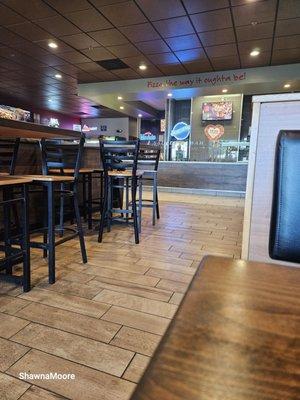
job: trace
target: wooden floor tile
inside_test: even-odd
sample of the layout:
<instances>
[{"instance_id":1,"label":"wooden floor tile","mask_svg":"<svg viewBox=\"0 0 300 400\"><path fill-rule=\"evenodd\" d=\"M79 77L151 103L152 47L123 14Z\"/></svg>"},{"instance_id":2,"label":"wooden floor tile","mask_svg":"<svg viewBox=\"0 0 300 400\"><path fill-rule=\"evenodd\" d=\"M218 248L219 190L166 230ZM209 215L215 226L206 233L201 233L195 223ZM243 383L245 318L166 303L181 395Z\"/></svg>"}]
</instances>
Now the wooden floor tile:
<instances>
[{"instance_id":1,"label":"wooden floor tile","mask_svg":"<svg viewBox=\"0 0 300 400\"><path fill-rule=\"evenodd\" d=\"M56 394L40 388L36 386L31 386L24 394L20 399L21 400L66 400L66 398Z\"/></svg>"},{"instance_id":2,"label":"wooden floor tile","mask_svg":"<svg viewBox=\"0 0 300 400\"><path fill-rule=\"evenodd\" d=\"M135 329L127 327L122 327L121 329L111 342L111 344L142 354L149 356L152 356L157 346L161 339L161 336L155 335L154 334Z\"/></svg>"},{"instance_id":3,"label":"wooden floor tile","mask_svg":"<svg viewBox=\"0 0 300 400\"><path fill-rule=\"evenodd\" d=\"M20 372L25 372L35 374L45 372L54 371L60 374L74 374L76 379L67 381L59 380L30 380L29 382L51 391L72 400L93 400L97 399L114 400L128 400L134 389L135 385L127 381L121 379L58 357L54 356L32 349L29 353L16 363L9 369L8 373L14 376L18 376Z\"/></svg>"},{"instance_id":4,"label":"wooden floor tile","mask_svg":"<svg viewBox=\"0 0 300 400\"><path fill-rule=\"evenodd\" d=\"M3 372L5 371L29 350L28 348L20 344L12 342L12 341L6 339L0 338L0 371Z\"/></svg>"},{"instance_id":5,"label":"wooden floor tile","mask_svg":"<svg viewBox=\"0 0 300 400\"><path fill-rule=\"evenodd\" d=\"M172 296L172 292L167 290L159 289L152 287L140 285L128 282L105 278L97 277L88 282L88 285L97 287L98 288L106 289L135 295L155 300L163 301L168 302L171 296Z\"/></svg>"},{"instance_id":6,"label":"wooden floor tile","mask_svg":"<svg viewBox=\"0 0 300 400\"><path fill-rule=\"evenodd\" d=\"M34 348L90 367L117 376L121 376L134 355L131 351L126 350L90 339L34 323L32 323L16 334L12 340L24 345L29 345Z\"/></svg>"},{"instance_id":7,"label":"wooden floor tile","mask_svg":"<svg viewBox=\"0 0 300 400\"><path fill-rule=\"evenodd\" d=\"M133 359L131 363L125 372L124 376L123 374L124 379L126 379L132 382L138 383L150 361L150 358L146 356L140 354L136 354Z\"/></svg>"},{"instance_id":8,"label":"wooden floor tile","mask_svg":"<svg viewBox=\"0 0 300 400\"><path fill-rule=\"evenodd\" d=\"M156 260L151 258L147 258L143 256L142 256L137 263L137 265L144 265L148 267L147 270L151 267L162 269L165 269L173 271L184 272L191 265L191 261L185 260L181 258L175 259L175 257L172 261L160 260ZM172 255L172 253L169 254Z\"/></svg>"},{"instance_id":9,"label":"wooden floor tile","mask_svg":"<svg viewBox=\"0 0 300 400\"><path fill-rule=\"evenodd\" d=\"M87 283L94 278L92 277L94 276L88 275L82 272L78 272L74 271L75 272L70 272L66 274L63 278L64 279L72 282L81 283ZM72 263L72 267L74 267L74 263ZM82 269L85 270L85 269L86 268Z\"/></svg>"},{"instance_id":10,"label":"wooden floor tile","mask_svg":"<svg viewBox=\"0 0 300 400\"><path fill-rule=\"evenodd\" d=\"M85 271L86 273L90 273L94 275L102 277L115 279L132 283L135 283L141 285L150 286L154 287L158 283L159 279L154 277L144 276L145 275L130 272L115 270L116 269L104 268L100 266L98 267L92 267Z\"/></svg>"},{"instance_id":11,"label":"wooden floor tile","mask_svg":"<svg viewBox=\"0 0 300 400\"><path fill-rule=\"evenodd\" d=\"M17 296L21 293L22 293L22 288L18 285L10 282L6 282L5 280L1 278L0 291L0 298L2 295Z\"/></svg>"},{"instance_id":12,"label":"wooden floor tile","mask_svg":"<svg viewBox=\"0 0 300 400\"><path fill-rule=\"evenodd\" d=\"M108 290L104 289L93 299L96 301L98 301L112 305L119 306L123 306L130 309L167 318L172 318L177 309L178 308L174 305L162 302L156 300L152 300L133 295Z\"/></svg>"},{"instance_id":13,"label":"wooden floor tile","mask_svg":"<svg viewBox=\"0 0 300 400\"><path fill-rule=\"evenodd\" d=\"M3 400L18 400L23 393L31 386L27 383L2 373L0 373L0 399Z\"/></svg>"},{"instance_id":14,"label":"wooden floor tile","mask_svg":"<svg viewBox=\"0 0 300 400\"><path fill-rule=\"evenodd\" d=\"M92 287L81 282L68 281L63 279L59 279L55 284L49 284L47 280L44 280L37 285L38 288L49 290L68 295L76 296L81 297L88 299L92 299L94 297L98 294L100 290L95 287Z\"/></svg>"},{"instance_id":15,"label":"wooden floor tile","mask_svg":"<svg viewBox=\"0 0 300 400\"><path fill-rule=\"evenodd\" d=\"M158 282L157 287L162 289L171 290L175 292L185 293L187 289L188 285L188 284L176 281L169 280L165 279L161 279L159 283Z\"/></svg>"},{"instance_id":16,"label":"wooden floor tile","mask_svg":"<svg viewBox=\"0 0 300 400\"><path fill-rule=\"evenodd\" d=\"M116 324L91 317L64 310L58 308L36 303L31 303L30 305L19 311L16 315L29 321L30 321L79 335L92 339L108 343L120 329L121 325Z\"/></svg>"},{"instance_id":17,"label":"wooden floor tile","mask_svg":"<svg viewBox=\"0 0 300 400\"><path fill-rule=\"evenodd\" d=\"M85 269L84 273L91 273L91 268L99 267L104 268L108 268L114 270L127 272L131 273L144 274L148 270L147 266L138 264L139 259L130 259L126 262L126 257L122 257L122 260L118 261L116 260L118 257L113 256L113 258L111 253L108 257L108 255L103 256L103 255L95 257L89 257L88 262Z\"/></svg>"},{"instance_id":18,"label":"wooden floor tile","mask_svg":"<svg viewBox=\"0 0 300 400\"><path fill-rule=\"evenodd\" d=\"M22 308L29 304L29 302L25 300L18 298L13 297L4 295L0 295L0 312L8 313L9 314L13 314L15 313Z\"/></svg>"},{"instance_id":19,"label":"wooden floor tile","mask_svg":"<svg viewBox=\"0 0 300 400\"><path fill-rule=\"evenodd\" d=\"M63 309L95 317L99 317L105 313L109 308L107 305L74 296L66 295L47 290L35 288L30 291L30 292L22 294L20 297L31 301L36 302Z\"/></svg>"},{"instance_id":20,"label":"wooden floor tile","mask_svg":"<svg viewBox=\"0 0 300 400\"><path fill-rule=\"evenodd\" d=\"M190 282L192 278L192 275L190 275L178 272L174 272L160 269L152 268L151 268L147 271L146 275L167 279L174 281L186 283Z\"/></svg>"},{"instance_id":21,"label":"wooden floor tile","mask_svg":"<svg viewBox=\"0 0 300 400\"><path fill-rule=\"evenodd\" d=\"M24 320L20 318L2 313L0 313L0 337L4 338L8 338L12 336L28 324L28 321Z\"/></svg>"},{"instance_id":22,"label":"wooden floor tile","mask_svg":"<svg viewBox=\"0 0 300 400\"><path fill-rule=\"evenodd\" d=\"M160 317L132 310L113 306L102 318L102 319L138 329L148 332L160 335L164 334L166 329L169 324L170 320L165 318Z\"/></svg>"},{"instance_id":23,"label":"wooden floor tile","mask_svg":"<svg viewBox=\"0 0 300 400\"><path fill-rule=\"evenodd\" d=\"M184 296L184 294L183 293L179 293L175 292L172 296L170 300L168 301L172 304L174 304L179 305L181 302Z\"/></svg>"},{"instance_id":24,"label":"wooden floor tile","mask_svg":"<svg viewBox=\"0 0 300 400\"><path fill-rule=\"evenodd\" d=\"M151 252L145 248L146 249L138 249L134 248L127 254L137 258L146 258L149 260L154 260L173 263L177 263L181 264L180 260L176 259L180 257L181 252L179 252L175 251L171 253L168 251L155 251L154 247L152 252Z\"/></svg>"}]
</instances>

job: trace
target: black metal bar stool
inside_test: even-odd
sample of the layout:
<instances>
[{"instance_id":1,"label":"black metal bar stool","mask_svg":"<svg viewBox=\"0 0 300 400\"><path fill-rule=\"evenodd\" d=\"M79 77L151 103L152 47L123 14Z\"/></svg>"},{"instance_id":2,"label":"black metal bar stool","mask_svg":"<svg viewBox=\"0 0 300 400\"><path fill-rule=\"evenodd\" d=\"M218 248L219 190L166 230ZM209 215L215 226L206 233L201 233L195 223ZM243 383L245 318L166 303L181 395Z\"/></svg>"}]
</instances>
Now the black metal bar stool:
<instances>
[{"instance_id":1,"label":"black metal bar stool","mask_svg":"<svg viewBox=\"0 0 300 400\"><path fill-rule=\"evenodd\" d=\"M127 222L133 220L135 239L135 243L139 244L139 232L141 231L142 201L142 179L143 171L137 170L137 166L139 147L139 140L127 141L104 141L100 140L100 152L104 173L104 193L103 210L100 221L98 241L101 242L105 223L106 221L108 231L110 231L112 221L117 220ZM124 203L118 199L119 207L114 207L114 196L113 194L116 189L121 191L121 198L125 190L126 203L125 208L119 203ZM137 190L139 190L139 198L137 207ZM129 189L131 192L131 202L129 202ZM119 217L114 216L114 214L119 214Z\"/></svg>"},{"instance_id":2,"label":"black metal bar stool","mask_svg":"<svg viewBox=\"0 0 300 400\"><path fill-rule=\"evenodd\" d=\"M98 220L93 218L93 213L98 212L102 213L103 203L103 185L104 181L103 176L104 176L104 172L102 168L93 168L93 170L89 177L86 181L87 185L87 190L84 191L88 195L82 197L86 200L83 203L83 207L85 207L87 211L88 217L88 228L92 230L92 225L93 221ZM98 195L94 196L95 191L93 185L96 180L99 184Z\"/></svg>"},{"instance_id":3,"label":"black metal bar stool","mask_svg":"<svg viewBox=\"0 0 300 400\"><path fill-rule=\"evenodd\" d=\"M36 230L32 232L43 232L43 243L30 240L30 247L43 249L44 257L48 256L49 283L55 283L55 247L77 236L79 237L83 264L87 262L87 258L83 232L79 210L78 189L78 179L84 140L82 137L76 144L73 140L50 140L42 139L40 145L42 156L42 165L43 175L32 175L33 184L41 186L45 194L44 198L45 210L44 214L47 219L45 227ZM71 231L71 235L63 236L58 240L55 240L56 213L55 212L55 194L59 197L70 198L73 200L77 229L63 227L63 229ZM63 175L63 170L69 168L75 171L73 176L67 176ZM58 169L62 171L62 175L49 175L49 170ZM62 228L59 224L57 231L60 233Z\"/></svg>"},{"instance_id":4,"label":"black metal bar stool","mask_svg":"<svg viewBox=\"0 0 300 400\"><path fill-rule=\"evenodd\" d=\"M78 176L78 187L80 183L82 187L82 201L80 205L81 213L85 220L88 224L88 229L92 229L92 200L93 196L92 187L92 177L94 170L93 168L80 168ZM75 169L70 168L65 168L61 169L49 169L49 173L54 175L67 176L74 176ZM60 222L61 230L63 233L64 216L64 212L65 206L64 197L61 197L60 206ZM64 190L65 183L61 183L61 190Z\"/></svg>"},{"instance_id":5,"label":"black metal bar stool","mask_svg":"<svg viewBox=\"0 0 300 400\"><path fill-rule=\"evenodd\" d=\"M1 139L0 142L0 175L14 175L15 171L17 156L19 148L20 142L20 138L15 138L17 139Z\"/></svg>"},{"instance_id":6,"label":"black metal bar stool","mask_svg":"<svg viewBox=\"0 0 300 400\"><path fill-rule=\"evenodd\" d=\"M6 139L0 138L0 176L7 175L14 175L15 173L16 164L20 143L20 138L10 139ZM13 213L15 226L18 228L20 227L17 207L18 203L12 203L12 211Z\"/></svg>"},{"instance_id":7,"label":"black metal bar stool","mask_svg":"<svg viewBox=\"0 0 300 400\"><path fill-rule=\"evenodd\" d=\"M92 187L92 179L93 169L86 168L82 168L80 169L80 173L82 184L82 211L84 218L88 225L88 229L92 229L92 198L93 194Z\"/></svg>"},{"instance_id":8,"label":"black metal bar stool","mask_svg":"<svg viewBox=\"0 0 300 400\"><path fill-rule=\"evenodd\" d=\"M96 169L92 168L80 168L79 173L79 183L82 188L82 200L80 206L81 213L84 219L87 223L88 230L91 230L93 226L93 211L102 211L103 197L103 169L99 168ZM74 176L74 169L67 168L62 171L58 169L53 169L49 170L49 173L56 175ZM64 213L65 206L63 197L61 198L60 209L60 222L61 230L63 233ZM100 183L100 193L98 197L94 197L93 184L93 180L97 179ZM64 184L60 185L63 189Z\"/></svg>"},{"instance_id":9,"label":"black metal bar stool","mask_svg":"<svg viewBox=\"0 0 300 400\"><path fill-rule=\"evenodd\" d=\"M0 251L4 253L5 257L0 259L0 271L6 271L0 273L0 279L2 275L10 280L16 281L22 283L24 292L28 292L30 289L30 258L29 235L28 199L28 185L31 181L31 179L19 178L7 175L7 176L2 175L0 178L0 190L2 193L2 201L0 201L0 208L3 209L3 244L0 244ZM20 205L21 215L21 219L19 225L20 231L12 233L11 226L11 208L17 205ZM23 274L21 277L13 275L13 266L21 262L23 263ZM17 188L19 194L15 196L12 190ZM13 240L13 236L17 235L17 240Z\"/></svg>"},{"instance_id":10,"label":"black metal bar stool","mask_svg":"<svg viewBox=\"0 0 300 400\"><path fill-rule=\"evenodd\" d=\"M152 207L152 224L155 225L156 219L160 218L158 197L157 180L159 160L160 158L160 148L154 146L146 145L140 147L138 159L138 168L142 169L144 173L142 178L143 182L150 182L152 186L152 199L143 199L143 207Z\"/></svg>"}]
</instances>

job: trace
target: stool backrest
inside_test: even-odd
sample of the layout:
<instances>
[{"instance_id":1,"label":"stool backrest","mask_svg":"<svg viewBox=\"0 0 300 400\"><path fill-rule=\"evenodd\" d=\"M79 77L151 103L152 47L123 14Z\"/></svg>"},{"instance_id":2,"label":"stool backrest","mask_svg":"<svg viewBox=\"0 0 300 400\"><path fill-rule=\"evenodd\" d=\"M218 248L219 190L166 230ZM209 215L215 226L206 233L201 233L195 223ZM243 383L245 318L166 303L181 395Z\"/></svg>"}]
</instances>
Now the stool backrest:
<instances>
[{"instance_id":1,"label":"stool backrest","mask_svg":"<svg viewBox=\"0 0 300 400\"><path fill-rule=\"evenodd\" d=\"M12 176L15 172L15 170L18 152L19 148L20 140L19 138L15 139L1 139L0 142L0 172L4 173L8 173Z\"/></svg>"},{"instance_id":2,"label":"stool backrest","mask_svg":"<svg viewBox=\"0 0 300 400\"><path fill-rule=\"evenodd\" d=\"M104 141L100 139L100 154L103 166L104 173L106 176L108 172L113 170L117 170L121 171L130 170L133 176L137 175L136 174L140 140L120 141Z\"/></svg>"},{"instance_id":3,"label":"stool backrest","mask_svg":"<svg viewBox=\"0 0 300 400\"><path fill-rule=\"evenodd\" d=\"M159 160L160 156L160 148L158 147L153 146L149 145L145 145L140 147L139 151L138 160L138 166L145 170L152 170L157 171L158 169Z\"/></svg>"},{"instance_id":4,"label":"stool backrest","mask_svg":"<svg viewBox=\"0 0 300 400\"><path fill-rule=\"evenodd\" d=\"M74 179L75 183L78 180L79 172L81 165L82 155L83 151L83 147L85 139L82 137L81 139L76 141L72 140L53 140L43 139L40 141L40 145L42 156L42 169L43 175L51 175L51 170L58 169L63 175L65 169L70 169L74 170Z\"/></svg>"}]
</instances>

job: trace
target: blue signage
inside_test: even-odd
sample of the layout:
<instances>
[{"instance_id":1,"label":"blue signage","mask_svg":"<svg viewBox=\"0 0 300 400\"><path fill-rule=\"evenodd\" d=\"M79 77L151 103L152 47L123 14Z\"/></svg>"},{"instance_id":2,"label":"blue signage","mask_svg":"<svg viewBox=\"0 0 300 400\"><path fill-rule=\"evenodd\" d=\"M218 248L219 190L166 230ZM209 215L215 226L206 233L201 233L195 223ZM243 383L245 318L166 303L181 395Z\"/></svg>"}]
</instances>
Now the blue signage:
<instances>
[{"instance_id":1,"label":"blue signage","mask_svg":"<svg viewBox=\"0 0 300 400\"><path fill-rule=\"evenodd\" d=\"M187 123L183 122L179 122L175 124L171 132L171 136L175 137L178 140L185 140L189 137L191 128Z\"/></svg>"},{"instance_id":2,"label":"blue signage","mask_svg":"<svg viewBox=\"0 0 300 400\"><path fill-rule=\"evenodd\" d=\"M144 133L141 133L140 136L140 140L143 141L156 141L156 135L151 133L152 132L148 131Z\"/></svg>"}]
</instances>

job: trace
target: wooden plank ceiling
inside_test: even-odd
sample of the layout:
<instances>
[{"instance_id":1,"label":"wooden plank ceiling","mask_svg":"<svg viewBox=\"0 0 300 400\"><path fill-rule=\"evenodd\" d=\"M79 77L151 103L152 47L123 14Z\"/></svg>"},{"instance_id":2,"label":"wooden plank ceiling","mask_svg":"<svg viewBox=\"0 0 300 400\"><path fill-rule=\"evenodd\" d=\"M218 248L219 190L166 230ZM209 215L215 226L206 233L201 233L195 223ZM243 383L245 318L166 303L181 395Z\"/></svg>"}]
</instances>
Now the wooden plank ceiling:
<instances>
[{"instance_id":1,"label":"wooden plank ceiling","mask_svg":"<svg viewBox=\"0 0 300 400\"><path fill-rule=\"evenodd\" d=\"M77 83L86 83L202 72L227 69L273 65L300 62L300 0L294 0L98 0L0 0L0 99L15 99L21 104L29 104L74 115L97 114L90 101L77 97ZM96 62L111 59L121 59L129 68L108 71ZM249 55L254 48L259 48L261 54L255 58ZM49 42L57 43L57 48L49 48ZM138 68L144 63L148 68L143 71Z\"/></svg>"}]
</instances>

